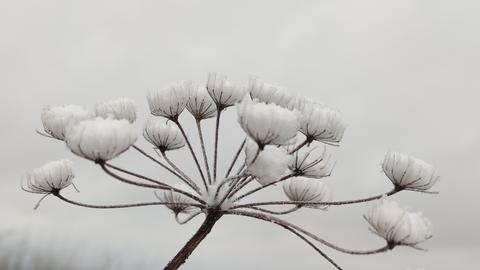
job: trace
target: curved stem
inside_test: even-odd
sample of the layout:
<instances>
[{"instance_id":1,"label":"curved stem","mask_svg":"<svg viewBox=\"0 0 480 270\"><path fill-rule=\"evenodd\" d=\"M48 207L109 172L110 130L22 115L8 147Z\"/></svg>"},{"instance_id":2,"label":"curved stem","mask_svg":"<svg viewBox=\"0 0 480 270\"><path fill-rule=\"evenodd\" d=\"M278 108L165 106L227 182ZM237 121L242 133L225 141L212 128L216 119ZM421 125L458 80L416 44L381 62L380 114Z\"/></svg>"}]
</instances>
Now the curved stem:
<instances>
[{"instance_id":1,"label":"curved stem","mask_svg":"<svg viewBox=\"0 0 480 270\"><path fill-rule=\"evenodd\" d=\"M343 253L354 255L368 255L380 253L387 251L391 249L388 245L376 249L363 251L351 250L340 247L329 242L321 238L314 234L309 232L302 228L298 226L281 219L271 216L259 213L257 213L246 211L230 210L225 212L227 214L231 214L245 216L250 217L261 220L276 224L283 227L286 226L291 228L311 238L324 245Z\"/></svg>"},{"instance_id":2,"label":"curved stem","mask_svg":"<svg viewBox=\"0 0 480 270\"><path fill-rule=\"evenodd\" d=\"M273 223L291 232L304 241L314 249L337 269L342 270L342 268L325 253L322 251L315 245L304 236L286 224L282 223L278 223L274 222L267 218L263 218L257 217L254 215L247 214L249 212L241 213L226 212L226 214L231 214L236 215L245 216Z\"/></svg>"},{"instance_id":3,"label":"curved stem","mask_svg":"<svg viewBox=\"0 0 480 270\"><path fill-rule=\"evenodd\" d=\"M105 163L98 163L101 167L106 173L119 181L129 184L142 187L156 189L167 190L171 190L175 192L180 193L202 204L205 204L205 201L190 193L173 187L171 186L165 186L155 185L140 183L133 181L127 179L116 174L111 171L106 167Z\"/></svg>"},{"instance_id":4,"label":"curved stem","mask_svg":"<svg viewBox=\"0 0 480 270\"><path fill-rule=\"evenodd\" d=\"M96 205L78 202L67 198L63 196L59 193L52 193L53 195L66 202L75 205L88 208L103 209L107 209L128 208L146 206L162 205L166 205L173 204L173 203L163 202L154 202L138 203L130 204L108 205ZM176 204L182 204L195 207L204 208L204 206L200 204L188 203L175 203Z\"/></svg>"},{"instance_id":5,"label":"curved stem","mask_svg":"<svg viewBox=\"0 0 480 270\"><path fill-rule=\"evenodd\" d=\"M228 177L237 161L246 143L246 139L244 139L242 143L236 153L233 160L228 169L226 173L225 177Z\"/></svg>"},{"instance_id":6,"label":"curved stem","mask_svg":"<svg viewBox=\"0 0 480 270\"><path fill-rule=\"evenodd\" d=\"M190 187L194 190L200 193L200 189L198 187L193 181L190 177L189 177L180 169L168 158L165 152L166 151L161 151L160 150L161 154L167 163L177 172L182 176L181 180Z\"/></svg>"},{"instance_id":7,"label":"curved stem","mask_svg":"<svg viewBox=\"0 0 480 270\"><path fill-rule=\"evenodd\" d=\"M292 208L287 210L281 211L275 211L258 207L252 206L244 208L248 208L259 211L264 213L276 215L283 215L291 213L296 211L300 209L302 207L300 206L295 206Z\"/></svg>"},{"instance_id":8,"label":"curved stem","mask_svg":"<svg viewBox=\"0 0 480 270\"><path fill-rule=\"evenodd\" d=\"M194 151L190 141L187 136L182 126L178 120L179 119L172 119L172 120L179 128L186 142L192 156L199 172L206 190L208 190L208 186L202 169L196 155Z\"/></svg>"},{"instance_id":9,"label":"curved stem","mask_svg":"<svg viewBox=\"0 0 480 270\"><path fill-rule=\"evenodd\" d=\"M286 180L290 178L291 177L295 176L295 174L288 174L288 175L281 177L281 178L266 185L258 187L252 190L247 192L244 194L236 198L235 201L237 201L243 198L259 191L270 186L275 184Z\"/></svg>"},{"instance_id":10,"label":"curved stem","mask_svg":"<svg viewBox=\"0 0 480 270\"><path fill-rule=\"evenodd\" d=\"M212 179L209 166L207 154L204 141L203 134L201 126L201 122L200 119L196 119L196 123L200 141L201 146L203 155L204 163L208 179L210 185L211 183L212 185Z\"/></svg>"},{"instance_id":11,"label":"curved stem","mask_svg":"<svg viewBox=\"0 0 480 270\"><path fill-rule=\"evenodd\" d=\"M150 178L133 172L126 170L110 164L109 163L105 163L106 166L113 169L129 175L134 176L141 179L157 184L161 186L168 186L166 187L170 186L164 183Z\"/></svg>"},{"instance_id":12,"label":"curved stem","mask_svg":"<svg viewBox=\"0 0 480 270\"><path fill-rule=\"evenodd\" d=\"M384 194L373 196L365 198L353 200L340 201L324 202L299 201L280 201L264 202L252 203L248 204L238 205L232 208L233 209L249 207L261 206L270 205L322 205L326 206L331 205L347 205L351 204L362 203L379 199L385 196L390 196L395 194L399 192L399 189L394 189Z\"/></svg>"},{"instance_id":13,"label":"curved stem","mask_svg":"<svg viewBox=\"0 0 480 270\"><path fill-rule=\"evenodd\" d=\"M48 193L46 194L40 198L36 204L33 209L36 210L38 209L42 201L51 194L53 193Z\"/></svg>"},{"instance_id":14,"label":"curved stem","mask_svg":"<svg viewBox=\"0 0 480 270\"><path fill-rule=\"evenodd\" d=\"M214 154L213 173L213 182L217 181L216 180L217 172L217 166L218 152L218 148L219 130L221 114L222 110L219 108L217 108L217 113L216 122L215 133L214 150Z\"/></svg>"},{"instance_id":15,"label":"curved stem","mask_svg":"<svg viewBox=\"0 0 480 270\"><path fill-rule=\"evenodd\" d=\"M206 236L208 235L215 224L220 218L223 215L219 212L213 211L208 212L206 218L200 227L197 231L192 237L167 265L163 270L175 270L179 268L188 258Z\"/></svg>"},{"instance_id":16,"label":"curved stem","mask_svg":"<svg viewBox=\"0 0 480 270\"><path fill-rule=\"evenodd\" d=\"M188 215L188 217L182 220L179 218L179 214L181 213L175 213L175 218L177 222L177 223L182 225L187 223L191 220L203 212L199 210L194 213Z\"/></svg>"},{"instance_id":17,"label":"curved stem","mask_svg":"<svg viewBox=\"0 0 480 270\"><path fill-rule=\"evenodd\" d=\"M296 152L302 148L306 145L312 142L312 139L308 137L304 140L304 141L292 150L289 152L288 153L288 154L292 154Z\"/></svg>"},{"instance_id":18,"label":"curved stem","mask_svg":"<svg viewBox=\"0 0 480 270\"><path fill-rule=\"evenodd\" d=\"M177 177L182 180L182 176L177 173L173 170L158 160L154 157L150 155L138 147L134 145L131 147L133 148L146 157L159 165L163 168L165 169L176 176Z\"/></svg>"}]
</instances>

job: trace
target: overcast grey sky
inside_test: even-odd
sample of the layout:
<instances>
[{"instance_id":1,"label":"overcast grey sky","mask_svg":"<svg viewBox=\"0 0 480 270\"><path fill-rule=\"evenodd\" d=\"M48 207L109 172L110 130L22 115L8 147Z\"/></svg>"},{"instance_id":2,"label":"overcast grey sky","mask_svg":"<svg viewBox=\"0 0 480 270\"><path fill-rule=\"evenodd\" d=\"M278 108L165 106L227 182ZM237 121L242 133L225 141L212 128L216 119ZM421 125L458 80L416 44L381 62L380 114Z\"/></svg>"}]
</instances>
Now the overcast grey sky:
<instances>
[{"instance_id":1,"label":"overcast grey sky","mask_svg":"<svg viewBox=\"0 0 480 270\"><path fill-rule=\"evenodd\" d=\"M139 107L138 134L148 114L145 96L147 92L173 80L192 79L203 84L207 71L219 71L239 80L246 80L249 74L256 74L265 80L287 86L293 91L322 101L342 111L349 125L341 148L331 150L338 162L333 176L327 179L337 199L356 198L383 192L390 186L379 165L388 150L397 150L417 156L435 165L441 177L440 195L405 193L394 197L402 204L425 213L434 223L434 238L425 243L428 253L402 248L377 256L351 257L323 248L345 268L365 270L420 268L433 270L474 269L479 267L480 237L480 219L477 198L480 185L480 92L478 76L480 57L479 2L438 0L262 1L46 1L0 1L0 113L2 120L0 162L0 227L44 230L62 235L90 236L111 244L117 249L134 250L156 260L163 266L187 240L200 224L202 217L184 226L177 225L170 212L163 208L152 208L108 211L81 209L49 197L38 211L31 211L38 197L19 190L20 175L51 160L67 157L75 161L77 170L76 182L82 193L65 192L74 199L92 203L127 202L153 199L152 193L121 185L110 179L91 163L73 156L63 144L36 135L34 130L41 127L40 112L44 105L79 104L90 108L97 102L124 96L137 100ZM225 217L186 263L184 269L331 269L328 263L302 242L276 227L243 218ZM365 205L346 208L333 208L326 212L307 210L293 215L288 219L343 246L360 249L380 246L382 241L368 231L362 216ZM233 111L222 124L230 128L222 130L220 159L224 168L241 138ZM114 162L158 177L162 175L156 167L133 152L129 152ZM278 190L265 196L283 196ZM184 152L174 157L188 160ZM146 143L141 138L139 144L146 148Z\"/></svg>"}]
</instances>

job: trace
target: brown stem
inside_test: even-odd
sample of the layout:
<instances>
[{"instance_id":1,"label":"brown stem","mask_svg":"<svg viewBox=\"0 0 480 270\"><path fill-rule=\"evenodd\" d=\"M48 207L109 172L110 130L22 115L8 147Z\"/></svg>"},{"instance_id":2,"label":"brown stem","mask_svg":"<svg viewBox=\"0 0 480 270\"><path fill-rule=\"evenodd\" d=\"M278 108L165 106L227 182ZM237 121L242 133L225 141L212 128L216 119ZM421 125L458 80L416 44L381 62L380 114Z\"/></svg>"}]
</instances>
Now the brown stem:
<instances>
[{"instance_id":1,"label":"brown stem","mask_svg":"<svg viewBox=\"0 0 480 270\"><path fill-rule=\"evenodd\" d=\"M215 223L219 220L222 215L222 213L217 210L209 210L205 220L197 231L192 237L167 265L163 270L175 270L179 268L184 263L205 237L209 234Z\"/></svg>"}]
</instances>

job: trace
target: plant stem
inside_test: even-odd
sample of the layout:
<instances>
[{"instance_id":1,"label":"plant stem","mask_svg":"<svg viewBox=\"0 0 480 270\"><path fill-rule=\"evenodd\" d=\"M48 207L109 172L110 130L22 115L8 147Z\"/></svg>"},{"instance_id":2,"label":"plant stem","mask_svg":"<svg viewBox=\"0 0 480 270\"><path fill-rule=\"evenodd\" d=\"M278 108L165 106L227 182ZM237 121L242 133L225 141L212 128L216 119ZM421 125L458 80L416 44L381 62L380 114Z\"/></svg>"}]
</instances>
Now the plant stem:
<instances>
[{"instance_id":1,"label":"plant stem","mask_svg":"<svg viewBox=\"0 0 480 270\"><path fill-rule=\"evenodd\" d=\"M215 210L210 210L207 214L206 218L200 227L197 231L192 237L167 265L163 270L175 270L179 268L188 258L201 242L210 232L214 225L219 219L222 215L221 211Z\"/></svg>"},{"instance_id":2,"label":"plant stem","mask_svg":"<svg viewBox=\"0 0 480 270\"><path fill-rule=\"evenodd\" d=\"M197 128L198 132L202 150L204 160L205 168L206 170L209 183L210 184L212 184L212 180L211 178L209 165L206 151L205 144L203 136L202 128L201 127L201 123L200 119L198 119L196 120Z\"/></svg>"},{"instance_id":3,"label":"plant stem","mask_svg":"<svg viewBox=\"0 0 480 270\"><path fill-rule=\"evenodd\" d=\"M219 131L220 119L222 110L221 108L217 108L216 126L215 131L214 153L213 174L213 182L217 181L216 180L217 172L217 167L218 149L218 145Z\"/></svg>"},{"instance_id":4,"label":"plant stem","mask_svg":"<svg viewBox=\"0 0 480 270\"><path fill-rule=\"evenodd\" d=\"M246 139L245 138L237 151L231 164L225 176L226 177L228 177L232 170L244 147L246 143Z\"/></svg>"}]
</instances>

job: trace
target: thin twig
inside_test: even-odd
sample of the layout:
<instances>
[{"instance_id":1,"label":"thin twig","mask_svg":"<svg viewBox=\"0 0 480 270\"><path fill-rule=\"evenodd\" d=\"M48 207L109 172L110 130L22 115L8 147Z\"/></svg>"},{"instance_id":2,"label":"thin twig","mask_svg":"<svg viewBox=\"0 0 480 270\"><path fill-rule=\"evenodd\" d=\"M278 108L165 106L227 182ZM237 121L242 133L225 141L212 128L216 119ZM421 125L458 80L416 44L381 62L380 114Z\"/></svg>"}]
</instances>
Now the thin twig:
<instances>
[{"instance_id":1,"label":"thin twig","mask_svg":"<svg viewBox=\"0 0 480 270\"><path fill-rule=\"evenodd\" d=\"M113 169L129 175L134 176L141 179L157 184L161 186L168 186L166 187L170 186L164 183L153 179L136 173L126 170L116 166L112 165L108 163L105 163L106 166Z\"/></svg>"},{"instance_id":2,"label":"thin twig","mask_svg":"<svg viewBox=\"0 0 480 270\"><path fill-rule=\"evenodd\" d=\"M213 173L213 182L215 182L216 181L217 169L218 149L219 129L220 123L221 114L222 110L218 108L217 107L217 113L216 122L215 133L214 150L214 154Z\"/></svg>"},{"instance_id":3,"label":"thin twig","mask_svg":"<svg viewBox=\"0 0 480 270\"><path fill-rule=\"evenodd\" d=\"M194 151L190 141L178 119L173 119L172 121L178 126L186 142L192 156L199 172L201 177L206 191L208 192L208 186L202 169L196 155Z\"/></svg>"},{"instance_id":4,"label":"thin twig","mask_svg":"<svg viewBox=\"0 0 480 270\"><path fill-rule=\"evenodd\" d=\"M249 207L263 206L268 205L302 205L306 206L311 205L313 206L318 205L328 206L329 205L347 205L351 204L362 203L379 199L385 196L390 196L395 194L401 191L397 189L393 189L393 190L383 194L355 200L336 201L326 202L299 201L281 201L261 202L238 205L232 208L233 209Z\"/></svg>"},{"instance_id":5,"label":"thin twig","mask_svg":"<svg viewBox=\"0 0 480 270\"><path fill-rule=\"evenodd\" d=\"M237 201L243 198L259 191L270 186L275 184L286 180L296 175L292 173L284 176L279 179L268 184L263 186L258 187L250 191L249 191L242 195L236 198L235 201Z\"/></svg>"},{"instance_id":6,"label":"thin twig","mask_svg":"<svg viewBox=\"0 0 480 270\"><path fill-rule=\"evenodd\" d=\"M242 143L236 153L233 160L226 173L225 177L228 177L237 161L246 143L246 139L244 139Z\"/></svg>"},{"instance_id":7,"label":"thin twig","mask_svg":"<svg viewBox=\"0 0 480 270\"><path fill-rule=\"evenodd\" d=\"M165 152L166 151L160 151L161 154L167 163L177 172L182 176L181 180L190 187L194 190L195 190L199 193L200 193L200 189L199 188L189 176L188 176L171 161L167 156Z\"/></svg>"},{"instance_id":8,"label":"thin twig","mask_svg":"<svg viewBox=\"0 0 480 270\"><path fill-rule=\"evenodd\" d=\"M296 211L302 208L302 207L297 205L290 209L282 211L276 211L262 208L253 206L247 207L245 208L248 208L259 211L264 213L276 215L283 215L291 213Z\"/></svg>"},{"instance_id":9,"label":"thin twig","mask_svg":"<svg viewBox=\"0 0 480 270\"><path fill-rule=\"evenodd\" d=\"M201 121L200 119L196 119L196 123L200 141L202 151L203 155L204 163L208 179L210 185L211 183L212 185L212 178L210 172L209 164L203 136L203 134L201 126Z\"/></svg>"},{"instance_id":10,"label":"thin twig","mask_svg":"<svg viewBox=\"0 0 480 270\"><path fill-rule=\"evenodd\" d=\"M288 152L288 154L292 154L296 152L302 148L306 145L312 142L312 139L308 137L304 140L304 141L292 150Z\"/></svg>"}]
</instances>

